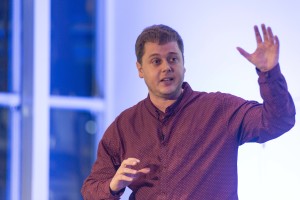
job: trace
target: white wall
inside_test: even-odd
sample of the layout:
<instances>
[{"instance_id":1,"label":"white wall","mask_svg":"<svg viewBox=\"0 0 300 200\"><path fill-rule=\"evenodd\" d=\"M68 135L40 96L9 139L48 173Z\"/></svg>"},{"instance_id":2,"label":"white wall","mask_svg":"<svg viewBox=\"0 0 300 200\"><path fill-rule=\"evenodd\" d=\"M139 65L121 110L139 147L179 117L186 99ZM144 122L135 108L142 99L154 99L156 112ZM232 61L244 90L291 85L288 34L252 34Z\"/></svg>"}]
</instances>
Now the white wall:
<instances>
[{"instance_id":1,"label":"white wall","mask_svg":"<svg viewBox=\"0 0 300 200\"><path fill-rule=\"evenodd\" d=\"M253 66L240 55L235 48L240 46L251 52L255 50L256 44L253 29L254 24L265 23L273 28L273 32L279 36L281 47L281 54L280 58L281 68L288 82L290 91L295 99L298 110L300 106L300 90L298 90L300 70L299 66L300 60L299 52L300 40L299 12L300 4L292 0L281 1L267 0L236 1L232 0L223 1L175 0L155 0L149 1L127 0L121 1L107 0L108 11L107 16L109 38L107 44L109 48L107 60L108 67L115 73L111 76L113 88L110 92L112 111L110 121L124 109L135 104L147 96L147 89L143 81L139 79L135 66L134 44L137 36L145 27L154 24L166 24L176 29L182 35L185 45L185 65L187 71L185 80L189 82L194 90L207 91L219 91L231 93L247 99L260 101L257 83L257 77ZM287 134L264 145L252 144L243 145L240 149L239 160L239 195L241 200L254 199L300 199L300 160L298 154L300 147L299 124ZM123 199L127 199L128 191Z\"/></svg>"}]
</instances>

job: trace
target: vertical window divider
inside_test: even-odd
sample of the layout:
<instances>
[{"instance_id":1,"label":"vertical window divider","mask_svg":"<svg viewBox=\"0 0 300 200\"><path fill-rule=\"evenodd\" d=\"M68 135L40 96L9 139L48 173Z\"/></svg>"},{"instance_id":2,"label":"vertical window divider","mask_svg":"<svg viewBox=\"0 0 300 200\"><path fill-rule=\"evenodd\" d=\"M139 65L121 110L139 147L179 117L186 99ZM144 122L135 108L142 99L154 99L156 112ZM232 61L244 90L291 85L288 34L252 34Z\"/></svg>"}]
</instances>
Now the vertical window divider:
<instances>
[{"instance_id":1,"label":"vertical window divider","mask_svg":"<svg viewBox=\"0 0 300 200\"><path fill-rule=\"evenodd\" d=\"M15 98L15 105L11 108L10 125L10 134L11 134L10 138L11 154L10 152L11 157L10 164L11 168L10 175L10 184L9 199L20 199L20 190L21 164L20 165L21 160L20 151L21 153L20 128L20 68L20 63L21 57L20 53L21 49L21 0L12 0L11 4L12 12L11 11L12 26L11 47L12 45L11 52L12 82L12 91Z\"/></svg>"},{"instance_id":2,"label":"vertical window divider","mask_svg":"<svg viewBox=\"0 0 300 200\"><path fill-rule=\"evenodd\" d=\"M21 195L23 199L40 200L49 198L49 111L49 100L50 48L50 0L24 0L22 4L22 53L22 95L21 99L22 105L22 133L21 139L22 143L21 156Z\"/></svg>"}]
</instances>

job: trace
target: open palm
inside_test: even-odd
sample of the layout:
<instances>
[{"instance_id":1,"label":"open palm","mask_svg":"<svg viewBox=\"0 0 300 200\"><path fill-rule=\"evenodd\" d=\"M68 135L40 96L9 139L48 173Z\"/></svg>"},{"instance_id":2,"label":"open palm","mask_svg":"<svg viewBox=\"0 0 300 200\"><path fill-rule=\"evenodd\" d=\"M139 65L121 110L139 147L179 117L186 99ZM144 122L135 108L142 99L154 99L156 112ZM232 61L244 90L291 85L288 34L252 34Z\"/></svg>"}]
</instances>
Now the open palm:
<instances>
[{"instance_id":1,"label":"open palm","mask_svg":"<svg viewBox=\"0 0 300 200\"><path fill-rule=\"evenodd\" d=\"M263 72L271 70L274 67L278 64L279 56L279 40L277 36L274 36L270 27L266 28L264 24L261 25L261 26L263 34L263 41L257 26L254 27L255 34L257 43L257 47L254 53L250 54L243 49L239 47L237 47L238 51L249 61L256 66L259 70Z\"/></svg>"}]
</instances>

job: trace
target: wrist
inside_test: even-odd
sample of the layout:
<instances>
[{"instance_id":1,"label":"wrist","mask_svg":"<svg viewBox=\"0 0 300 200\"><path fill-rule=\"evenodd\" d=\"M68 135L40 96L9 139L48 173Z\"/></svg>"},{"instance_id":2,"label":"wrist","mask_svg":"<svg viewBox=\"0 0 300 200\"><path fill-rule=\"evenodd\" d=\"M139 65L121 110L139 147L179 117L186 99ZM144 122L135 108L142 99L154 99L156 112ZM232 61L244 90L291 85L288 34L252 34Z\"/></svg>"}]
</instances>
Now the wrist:
<instances>
[{"instance_id":1,"label":"wrist","mask_svg":"<svg viewBox=\"0 0 300 200\"><path fill-rule=\"evenodd\" d=\"M120 196L125 190L125 188L121 189L122 190L116 191L112 190L110 186L109 188L110 192L113 196Z\"/></svg>"}]
</instances>

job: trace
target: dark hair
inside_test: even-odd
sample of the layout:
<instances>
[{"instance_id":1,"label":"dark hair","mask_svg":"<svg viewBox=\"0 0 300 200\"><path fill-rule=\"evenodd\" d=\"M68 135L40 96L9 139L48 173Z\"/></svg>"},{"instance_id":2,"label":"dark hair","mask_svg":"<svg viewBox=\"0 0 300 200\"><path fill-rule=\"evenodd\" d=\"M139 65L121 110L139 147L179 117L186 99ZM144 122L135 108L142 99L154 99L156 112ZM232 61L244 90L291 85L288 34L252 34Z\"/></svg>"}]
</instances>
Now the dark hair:
<instances>
[{"instance_id":1,"label":"dark hair","mask_svg":"<svg viewBox=\"0 0 300 200\"><path fill-rule=\"evenodd\" d=\"M162 25L153 25L148 27L144 29L140 35L138 37L136 41L135 47L135 51L138 63L142 63L142 58L145 52L144 51L144 46L146 42L150 42L157 43L161 45L165 44L169 42L176 41L181 52L182 53L182 57L184 58L183 53L184 55L184 48L183 41L181 37L175 30L168 26L164 25L160 24Z\"/></svg>"}]
</instances>

